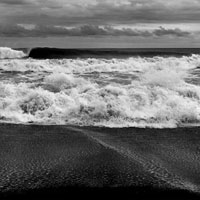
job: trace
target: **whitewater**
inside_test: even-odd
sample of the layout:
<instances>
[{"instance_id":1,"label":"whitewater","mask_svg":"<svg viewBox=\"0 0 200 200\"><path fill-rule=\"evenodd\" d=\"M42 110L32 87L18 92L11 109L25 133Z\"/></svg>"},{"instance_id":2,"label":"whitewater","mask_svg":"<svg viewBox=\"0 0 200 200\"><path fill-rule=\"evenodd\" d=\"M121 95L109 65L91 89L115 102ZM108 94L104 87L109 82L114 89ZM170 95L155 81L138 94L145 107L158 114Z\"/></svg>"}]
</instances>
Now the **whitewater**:
<instances>
[{"instance_id":1,"label":"whitewater","mask_svg":"<svg viewBox=\"0 0 200 200\"><path fill-rule=\"evenodd\" d=\"M115 127L141 127L164 128L173 128L183 126L199 125L200 121L200 55L196 54L178 57L174 56L161 56L143 57L137 56L126 58L87 58L65 59L38 59L27 58L27 56L23 51L15 50L8 48L0 48L0 122L3 123L59 125L94 126Z\"/></svg>"}]
</instances>

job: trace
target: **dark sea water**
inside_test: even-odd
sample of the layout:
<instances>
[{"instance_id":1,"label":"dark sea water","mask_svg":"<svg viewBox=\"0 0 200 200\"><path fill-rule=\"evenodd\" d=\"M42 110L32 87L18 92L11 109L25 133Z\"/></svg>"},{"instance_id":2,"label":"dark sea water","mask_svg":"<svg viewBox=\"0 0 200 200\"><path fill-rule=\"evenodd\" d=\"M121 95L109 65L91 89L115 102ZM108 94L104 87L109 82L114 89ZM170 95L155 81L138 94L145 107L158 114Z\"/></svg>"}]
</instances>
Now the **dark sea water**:
<instances>
[{"instance_id":1,"label":"dark sea water","mask_svg":"<svg viewBox=\"0 0 200 200\"><path fill-rule=\"evenodd\" d=\"M92 58L127 58L131 56L141 56L145 57L160 56L183 56L183 55L187 56L193 54L200 54L200 49L198 48L147 48L135 48L137 49L132 48L122 49L118 48L114 48L96 49L95 48L89 49L68 49L46 48L34 48L29 51L29 57L39 59L50 58L48 59L57 58ZM26 49L23 50L27 51Z\"/></svg>"},{"instance_id":2,"label":"dark sea water","mask_svg":"<svg viewBox=\"0 0 200 200\"><path fill-rule=\"evenodd\" d=\"M57 198L62 194L66 197L70 194L75 196L79 193L86 196L94 194L103 198L108 192L112 197L127 196L142 198L158 197L159 199L182 198L192 199L199 197L200 187L200 133L199 129L200 115L200 72L200 49L118 49L84 50L36 49L23 51L0 47L0 190L2 198L19 196L26 199L51 196Z\"/></svg>"}]
</instances>

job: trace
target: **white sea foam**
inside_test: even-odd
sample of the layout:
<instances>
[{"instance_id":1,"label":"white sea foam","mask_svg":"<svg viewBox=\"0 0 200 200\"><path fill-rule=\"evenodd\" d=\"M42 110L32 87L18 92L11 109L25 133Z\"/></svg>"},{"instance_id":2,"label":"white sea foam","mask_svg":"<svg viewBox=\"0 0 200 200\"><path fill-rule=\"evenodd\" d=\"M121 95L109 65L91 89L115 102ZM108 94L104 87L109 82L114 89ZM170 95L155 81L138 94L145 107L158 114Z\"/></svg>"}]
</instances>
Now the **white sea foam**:
<instances>
[{"instance_id":1,"label":"white sea foam","mask_svg":"<svg viewBox=\"0 0 200 200\"><path fill-rule=\"evenodd\" d=\"M10 48L6 47L0 47L0 59L17 58L21 58L26 56L26 54L22 51L14 50Z\"/></svg>"},{"instance_id":2,"label":"white sea foam","mask_svg":"<svg viewBox=\"0 0 200 200\"><path fill-rule=\"evenodd\" d=\"M0 120L15 123L26 123L57 124L66 124L96 126L121 127L155 127L160 128L181 126L185 124L192 124L200 122L200 86L185 81L188 77L193 78L190 70L197 68L200 64L200 56L194 54L193 56L177 58L173 57L164 58L160 57L146 58L113 59L111 60L102 59L50 60L35 60L31 59L23 60L1 60L0 67L4 71L15 71L22 72L31 71L35 77L40 77L41 79L33 83L22 82L15 82L14 78L10 80L1 81L0 86ZM127 84L117 83L110 79L116 74L124 75L124 81L129 74L134 74L138 77ZM101 72L108 73L101 79L107 79L107 82L103 84L97 81L95 77L84 77L84 74L92 73ZM42 73L42 77L38 76Z\"/></svg>"},{"instance_id":3,"label":"white sea foam","mask_svg":"<svg viewBox=\"0 0 200 200\"><path fill-rule=\"evenodd\" d=\"M148 71L152 69L159 70L166 69L171 70L186 70L193 69L200 66L200 55L193 55L188 57L184 56L180 58L174 57L169 57L165 58L161 57L143 58L139 57L124 59L97 59L93 58L85 59L56 59L50 60L52 59L40 60L29 59L19 60L16 59L12 60L2 60L0 63L0 69L7 71L16 71L23 72L27 71L42 72L51 72L76 73L107 72L113 72L128 73L143 72Z\"/></svg>"}]
</instances>

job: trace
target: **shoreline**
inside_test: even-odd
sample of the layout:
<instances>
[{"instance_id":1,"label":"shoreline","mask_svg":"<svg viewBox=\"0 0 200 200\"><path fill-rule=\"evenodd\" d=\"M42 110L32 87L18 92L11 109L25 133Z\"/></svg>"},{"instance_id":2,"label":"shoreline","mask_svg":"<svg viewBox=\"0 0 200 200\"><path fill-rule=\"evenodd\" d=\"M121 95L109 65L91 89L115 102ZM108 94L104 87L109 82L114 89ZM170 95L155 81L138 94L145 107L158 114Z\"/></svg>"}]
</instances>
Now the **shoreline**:
<instances>
[{"instance_id":1,"label":"shoreline","mask_svg":"<svg viewBox=\"0 0 200 200\"><path fill-rule=\"evenodd\" d=\"M187 124L183 124L179 126L175 127L149 127L151 126L144 127L140 126L142 127L126 126L122 127L122 126L117 127L105 126L96 126L82 125L64 124L52 124L28 123L15 123L11 122L1 121L0 124L0 126L16 126L33 127L55 127L76 128L82 128L101 129L121 129L119 130L126 129L150 129L148 130L156 129L161 130L168 129L166 130L181 129L187 129L200 128L200 124L193 124L195 123Z\"/></svg>"}]
</instances>

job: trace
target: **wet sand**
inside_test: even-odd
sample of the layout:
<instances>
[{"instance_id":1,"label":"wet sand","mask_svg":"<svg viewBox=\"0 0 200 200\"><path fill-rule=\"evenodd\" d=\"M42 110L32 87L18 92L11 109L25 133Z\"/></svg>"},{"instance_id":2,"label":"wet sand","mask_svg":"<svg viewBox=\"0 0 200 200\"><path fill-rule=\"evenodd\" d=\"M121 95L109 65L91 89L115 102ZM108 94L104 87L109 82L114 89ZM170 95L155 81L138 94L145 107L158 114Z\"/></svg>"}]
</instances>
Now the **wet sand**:
<instances>
[{"instance_id":1,"label":"wet sand","mask_svg":"<svg viewBox=\"0 0 200 200\"><path fill-rule=\"evenodd\" d=\"M19 197L23 197L27 199L42 197L54 197L55 199L63 195L66 197L71 194L74 196L79 195L94 197L93 194L103 198L106 194L115 197L120 196L125 197L129 195L132 199L146 197L146 198L155 197L166 199L173 197L199 198L200 174L200 127L168 129L116 128L107 128L56 126L21 125L1 124L0 127L0 194L2 198Z\"/></svg>"}]
</instances>

